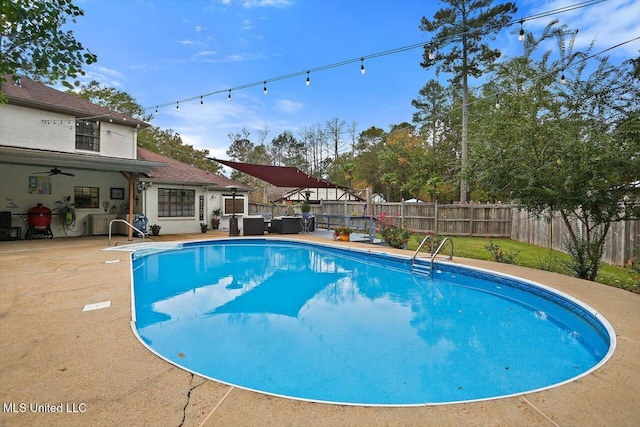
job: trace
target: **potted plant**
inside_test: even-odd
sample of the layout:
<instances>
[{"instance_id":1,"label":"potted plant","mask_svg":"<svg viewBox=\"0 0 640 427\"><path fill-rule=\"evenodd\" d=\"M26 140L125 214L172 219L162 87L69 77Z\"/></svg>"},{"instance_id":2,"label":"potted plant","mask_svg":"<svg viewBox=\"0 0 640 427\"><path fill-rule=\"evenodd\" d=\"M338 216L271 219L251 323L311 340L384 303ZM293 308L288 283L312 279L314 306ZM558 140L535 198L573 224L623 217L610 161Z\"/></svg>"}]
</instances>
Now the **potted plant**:
<instances>
[{"instance_id":1,"label":"potted plant","mask_svg":"<svg viewBox=\"0 0 640 427\"><path fill-rule=\"evenodd\" d=\"M349 241L350 237L350 235L353 231L352 229L345 225L337 227L334 231L334 237L335 235L337 240L345 241Z\"/></svg>"},{"instance_id":2,"label":"potted plant","mask_svg":"<svg viewBox=\"0 0 640 427\"><path fill-rule=\"evenodd\" d=\"M211 221L212 225L212 229L218 229L219 227L220 222L220 218L222 214L222 209L218 207L212 211L212 216Z\"/></svg>"},{"instance_id":3,"label":"potted plant","mask_svg":"<svg viewBox=\"0 0 640 427\"><path fill-rule=\"evenodd\" d=\"M159 235L159 232L161 228L162 227L156 224L154 224L149 227L153 236L155 236Z\"/></svg>"},{"instance_id":4,"label":"potted plant","mask_svg":"<svg viewBox=\"0 0 640 427\"><path fill-rule=\"evenodd\" d=\"M311 206L307 200L305 200L302 204L300 210L301 208L302 215L304 218L308 218L310 215Z\"/></svg>"},{"instance_id":5,"label":"potted plant","mask_svg":"<svg viewBox=\"0 0 640 427\"><path fill-rule=\"evenodd\" d=\"M201 222L200 225L201 231L202 233L206 233L207 231L208 226L206 222Z\"/></svg>"}]
</instances>

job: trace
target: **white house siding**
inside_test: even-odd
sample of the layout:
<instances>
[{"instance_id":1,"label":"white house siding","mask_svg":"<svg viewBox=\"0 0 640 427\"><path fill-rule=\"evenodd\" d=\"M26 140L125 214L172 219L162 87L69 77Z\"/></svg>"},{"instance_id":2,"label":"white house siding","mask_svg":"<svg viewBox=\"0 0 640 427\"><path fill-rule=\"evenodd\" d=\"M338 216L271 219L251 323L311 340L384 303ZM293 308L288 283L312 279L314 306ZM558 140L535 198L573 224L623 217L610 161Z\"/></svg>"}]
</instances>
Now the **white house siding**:
<instances>
[{"instance_id":1,"label":"white house siding","mask_svg":"<svg viewBox=\"0 0 640 427\"><path fill-rule=\"evenodd\" d=\"M205 191L202 186L195 186L168 184L153 182L151 186L141 192L140 197L144 211L149 221L149 225L156 224L161 226L160 234L172 234L191 233L200 231L200 222L206 222L210 230L211 226L212 211L217 208L222 208L222 203L223 195L228 193L228 191ZM195 190L195 215L192 217L158 217L158 188L178 189L189 190ZM220 217L220 229L228 229L230 215ZM199 212L199 200L200 196L204 196L204 218L200 221ZM248 196L244 194L244 211L248 213ZM239 224L242 228L242 215L237 215L239 219ZM243 196L243 194L239 194L238 197Z\"/></svg>"},{"instance_id":2,"label":"white house siding","mask_svg":"<svg viewBox=\"0 0 640 427\"><path fill-rule=\"evenodd\" d=\"M75 153L75 123L70 116L45 111L41 111L9 104L0 105L0 145L27 148L68 152ZM51 124L47 124L42 120L49 120ZM57 125L52 123L57 120Z\"/></svg>"},{"instance_id":3,"label":"white house siding","mask_svg":"<svg viewBox=\"0 0 640 427\"><path fill-rule=\"evenodd\" d=\"M45 150L49 150L72 153L83 152L75 149L75 117L67 115L18 106L10 104L0 105L0 145ZM136 149L137 131L134 127L124 126L114 122L104 121L100 123L100 155L104 156L131 159L136 159Z\"/></svg>"}]
</instances>

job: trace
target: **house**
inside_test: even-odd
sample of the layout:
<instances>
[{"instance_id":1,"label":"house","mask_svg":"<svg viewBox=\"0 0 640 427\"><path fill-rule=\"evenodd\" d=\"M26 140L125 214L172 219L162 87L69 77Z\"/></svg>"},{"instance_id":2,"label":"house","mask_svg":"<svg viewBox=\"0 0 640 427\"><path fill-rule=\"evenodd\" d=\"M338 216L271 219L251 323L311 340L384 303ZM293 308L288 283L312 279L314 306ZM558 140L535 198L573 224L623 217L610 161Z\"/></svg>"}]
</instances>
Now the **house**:
<instances>
[{"instance_id":1,"label":"house","mask_svg":"<svg viewBox=\"0 0 640 427\"><path fill-rule=\"evenodd\" d=\"M23 76L14 81L9 75L1 88L8 102L0 105L0 211L12 212L12 226L20 226L24 237L31 228L28 211L39 204L52 210L50 226L53 237L107 234L111 225L112 232L131 235L131 229L122 222L110 222L118 217L132 223L135 214L145 214L149 221L162 226L163 234L200 231L200 222L210 223L213 209L221 207L228 218L235 203L237 215L248 211L247 194L251 189L241 184L137 147L137 134L149 124L49 87ZM228 226L228 220L223 219L222 226Z\"/></svg>"},{"instance_id":2,"label":"house","mask_svg":"<svg viewBox=\"0 0 640 427\"><path fill-rule=\"evenodd\" d=\"M137 197L150 223L160 225L164 233L176 233L193 232L200 229L199 225L202 221L211 224L212 211L219 208L222 214L220 226L225 229L229 229L229 219L232 215L233 202L236 202L236 215L242 216L248 213L248 192L252 189L245 185L221 176L161 155L142 148L138 148L138 159L155 163L164 163L163 167L152 167L149 173L141 179L137 188ZM177 195L181 196L183 191L190 191L195 202L195 216L187 215L181 220L176 220L171 214L174 208L172 200ZM240 218L240 226L242 229L242 218Z\"/></svg>"}]
</instances>

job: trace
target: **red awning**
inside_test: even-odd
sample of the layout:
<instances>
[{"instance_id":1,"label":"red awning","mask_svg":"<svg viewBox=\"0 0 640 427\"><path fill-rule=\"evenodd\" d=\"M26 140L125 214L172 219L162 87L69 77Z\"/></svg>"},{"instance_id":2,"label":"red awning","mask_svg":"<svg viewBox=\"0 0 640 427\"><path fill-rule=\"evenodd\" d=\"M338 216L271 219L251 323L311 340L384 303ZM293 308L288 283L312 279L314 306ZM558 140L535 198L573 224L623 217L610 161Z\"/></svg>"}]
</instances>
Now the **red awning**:
<instances>
[{"instance_id":1,"label":"red awning","mask_svg":"<svg viewBox=\"0 0 640 427\"><path fill-rule=\"evenodd\" d=\"M313 177L301 171L295 167L275 166L243 163L226 160L222 160L213 158L208 158L210 159L265 181L277 187L317 188L337 188L346 189L346 187Z\"/></svg>"}]
</instances>

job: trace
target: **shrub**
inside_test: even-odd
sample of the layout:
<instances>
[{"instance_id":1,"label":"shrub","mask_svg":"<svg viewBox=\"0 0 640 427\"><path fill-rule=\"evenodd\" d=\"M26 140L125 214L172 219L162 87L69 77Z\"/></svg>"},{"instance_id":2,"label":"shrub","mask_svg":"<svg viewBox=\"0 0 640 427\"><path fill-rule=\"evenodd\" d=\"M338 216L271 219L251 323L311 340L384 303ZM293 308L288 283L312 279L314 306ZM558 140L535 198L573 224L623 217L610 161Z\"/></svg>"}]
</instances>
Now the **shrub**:
<instances>
[{"instance_id":1,"label":"shrub","mask_svg":"<svg viewBox=\"0 0 640 427\"><path fill-rule=\"evenodd\" d=\"M411 235L410 230L400 225L395 224L395 217L389 217L383 212L378 219L378 231L380 234L383 241L391 247L396 248L405 248Z\"/></svg>"},{"instance_id":2,"label":"shrub","mask_svg":"<svg viewBox=\"0 0 640 427\"><path fill-rule=\"evenodd\" d=\"M515 259L520 251L518 251L512 253L504 251L499 245L495 244L490 240L485 247L492 255L495 261L500 263L515 264Z\"/></svg>"}]
</instances>

